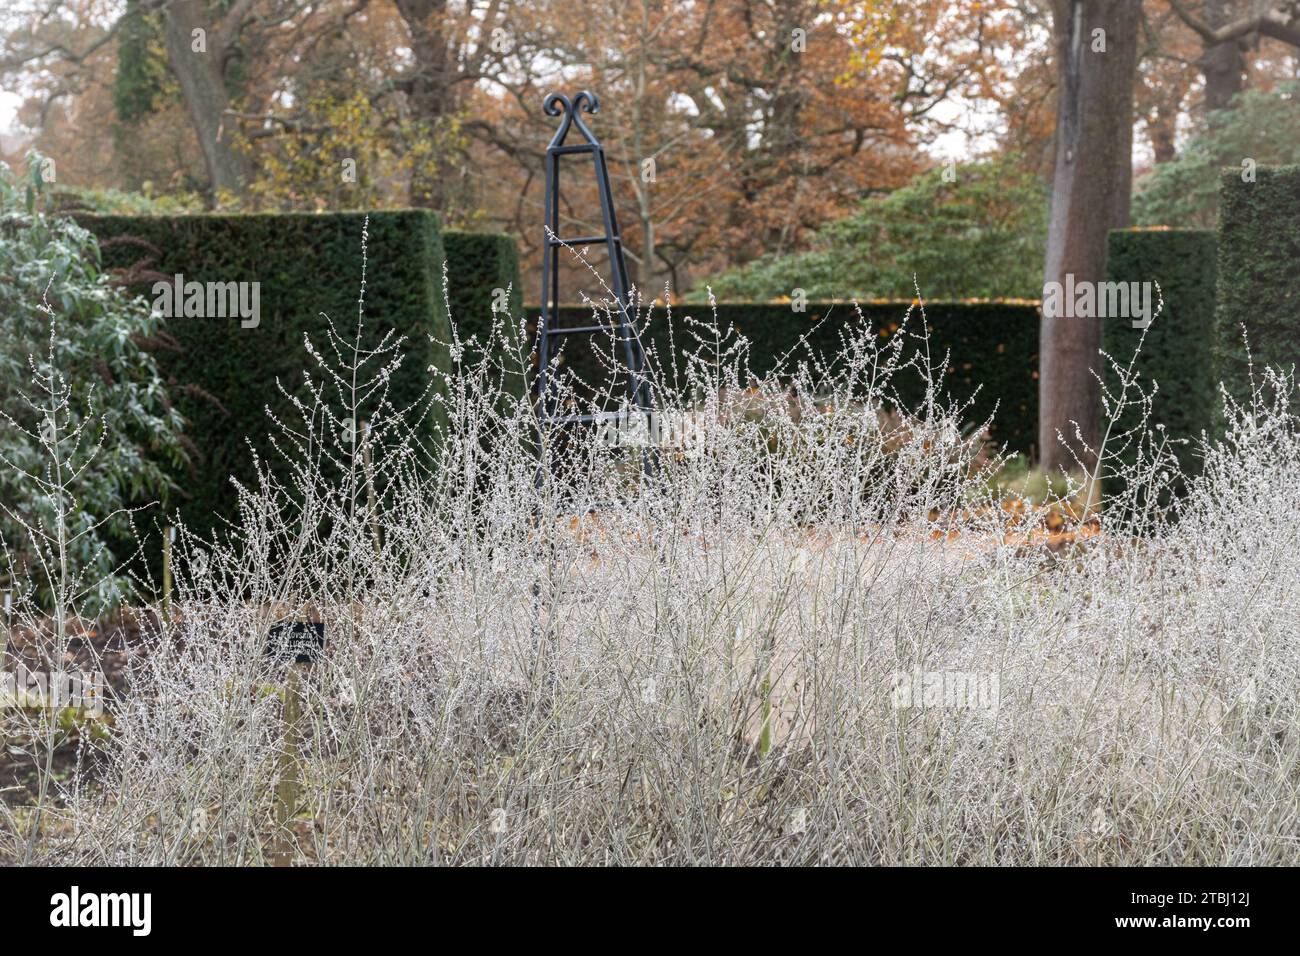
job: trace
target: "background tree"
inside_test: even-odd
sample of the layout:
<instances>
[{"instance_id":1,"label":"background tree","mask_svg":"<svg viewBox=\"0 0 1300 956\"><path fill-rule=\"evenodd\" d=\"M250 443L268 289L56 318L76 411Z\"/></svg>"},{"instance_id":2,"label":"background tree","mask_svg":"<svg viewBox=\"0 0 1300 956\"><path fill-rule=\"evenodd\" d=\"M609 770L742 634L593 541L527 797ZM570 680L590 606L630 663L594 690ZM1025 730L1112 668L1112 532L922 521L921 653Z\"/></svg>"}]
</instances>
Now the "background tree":
<instances>
[{"instance_id":1,"label":"background tree","mask_svg":"<svg viewBox=\"0 0 1300 956\"><path fill-rule=\"evenodd\" d=\"M481 171L495 182L493 207L513 210L504 226L521 238L529 264L538 256L541 155L554 127L538 106L552 87L598 89L605 110L593 121L614 162L611 170L635 281L655 296L665 280L681 291L697 277L765 252L794 250L810 230L852 205L863 192L891 188L904 182L919 160L914 136L890 98L892 88L881 81L841 82L854 52L845 27L846 14L812 2L778 4L756 0L735 0L685 7L653 0L637 0L607 8L566 0L553 0L511 17L514 71L498 80L506 95L490 120L473 108L465 130L493 150ZM576 233L591 234L597 209L588 176L576 171L561 194L563 213ZM583 31L556 27L580 20L588 25Z\"/></svg>"},{"instance_id":2,"label":"background tree","mask_svg":"<svg viewBox=\"0 0 1300 956\"><path fill-rule=\"evenodd\" d=\"M1185 121L1193 88L1199 74L1195 59L1202 50L1197 38L1162 1L1144 3L1137 83L1135 90L1135 113L1146 133L1148 143L1155 165L1168 162L1176 157L1181 123Z\"/></svg>"},{"instance_id":3,"label":"background tree","mask_svg":"<svg viewBox=\"0 0 1300 956\"><path fill-rule=\"evenodd\" d=\"M939 106L996 89L999 56L1015 31L1004 4L824 3L733 0L686 6L654 0L631 0L606 7L573 0L554 0L511 14L512 76L497 79L513 108L508 115L467 119L466 131L492 147L498 161L483 165L484 175L510 183L515 195L496 193L492 206L514 210L503 226L526 242L526 262L536 263L541 151L553 128L536 106L551 85L597 88L607 110L595 120L616 162L616 200L624 218L628 253L639 283L658 294L665 279L678 291L759 255L782 255L802 249L819 226L853 208L860 198L899 187L928 162L926 146L959 126ZM968 31L946 44L915 44L929 30ZM564 213L576 218L592 207L580 193L568 195ZM579 20L588 26L582 31L556 28ZM653 160L654 180L645 179L645 160Z\"/></svg>"},{"instance_id":4,"label":"background tree","mask_svg":"<svg viewBox=\"0 0 1300 956\"><path fill-rule=\"evenodd\" d=\"M1133 122L1132 111L1140 6L1138 0L1053 0L1057 84L1056 157L1043 281L1065 283L1069 274L1079 283L1104 281L1107 233L1129 224ZM1100 321L1068 315L1054 318L1043 317L1040 354L1039 457L1045 469L1091 467L1092 453L1099 441L1100 393L1093 371L1099 369Z\"/></svg>"},{"instance_id":5,"label":"background tree","mask_svg":"<svg viewBox=\"0 0 1300 956\"><path fill-rule=\"evenodd\" d=\"M1273 92L1248 90L1238 96L1232 109L1214 111L1209 117L1205 129L1193 137L1175 159L1158 167L1138 183L1133 200L1133 219L1137 225L1191 228L1214 228L1218 225L1219 177L1225 167L1244 169L1243 162L1257 165L1294 163L1300 143L1300 83L1290 83Z\"/></svg>"},{"instance_id":6,"label":"background tree","mask_svg":"<svg viewBox=\"0 0 1300 956\"><path fill-rule=\"evenodd\" d=\"M1203 0L1198 11L1187 0L1167 0L1171 9L1202 41L1203 51L1198 63L1204 74L1204 109L1206 113L1229 107L1233 97L1242 91L1248 69L1248 52L1257 48L1262 39L1266 38L1300 49L1300 6L1290 0Z\"/></svg>"},{"instance_id":7,"label":"background tree","mask_svg":"<svg viewBox=\"0 0 1300 956\"><path fill-rule=\"evenodd\" d=\"M240 44L245 20L252 17L253 0L237 0L221 15L215 12L221 8L201 0L148 0L151 9L158 9L162 16L163 36L170 67L182 92L203 157L211 190L215 194L228 193L240 196L251 172L248 156L238 148L232 106L238 94L231 89L235 77L231 68L242 55Z\"/></svg>"}]
</instances>

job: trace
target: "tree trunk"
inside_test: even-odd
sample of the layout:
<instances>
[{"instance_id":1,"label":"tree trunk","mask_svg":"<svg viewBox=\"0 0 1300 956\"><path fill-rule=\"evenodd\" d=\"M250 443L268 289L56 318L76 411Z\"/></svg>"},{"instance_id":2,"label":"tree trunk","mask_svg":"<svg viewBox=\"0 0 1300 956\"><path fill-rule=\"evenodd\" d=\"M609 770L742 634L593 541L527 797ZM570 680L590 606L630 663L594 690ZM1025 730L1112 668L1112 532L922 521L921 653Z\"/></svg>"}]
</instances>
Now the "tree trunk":
<instances>
[{"instance_id":1,"label":"tree trunk","mask_svg":"<svg viewBox=\"0 0 1300 956\"><path fill-rule=\"evenodd\" d=\"M409 82L409 100L414 118L425 126L429 137L439 136L442 119L454 111L450 98L449 49L444 30L447 0L396 0L396 7L408 29L415 66ZM413 168L409 196L412 206L447 211L447 170L440 170L431 156ZM435 149L432 155L437 156L440 151Z\"/></svg>"},{"instance_id":2,"label":"tree trunk","mask_svg":"<svg viewBox=\"0 0 1300 956\"><path fill-rule=\"evenodd\" d=\"M1177 103L1171 104L1162 103L1156 108L1154 117L1148 125L1150 142L1156 164L1172 162L1176 157L1176 130L1179 111Z\"/></svg>"},{"instance_id":3,"label":"tree trunk","mask_svg":"<svg viewBox=\"0 0 1300 956\"><path fill-rule=\"evenodd\" d=\"M235 148L232 135L233 121L225 115L230 103L223 73L224 51L202 0L174 0L164 7L164 37L170 65L182 91L203 155L214 200L223 190L240 196L249 177L249 163L246 155ZM193 48L195 29L204 29L206 50L198 53Z\"/></svg>"},{"instance_id":4,"label":"tree trunk","mask_svg":"<svg viewBox=\"0 0 1300 956\"><path fill-rule=\"evenodd\" d=\"M643 303L648 304L654 300L662 289L662 282L656 274L655 264L656 250L656 243L653 220L648 206L643 205L638 211L642 229L642 257L639 265L637 286Z\"/></svg>"},{"instance_id":5,"label":"tree trunk","mask_svg":"<svg viewBox=\"0 0 1300 956\"><path fill-rule=\"evenodd\" d=\"M1132 120L1140 0L1052 0L1058 87L1055 145L1056 157L1044 282L1065 285L1070 274L1075 282L1103 282L1108 231L1129 224L1131 176ZM1068 308L1061 317L1043 317L1040 336L1039 455L1044 469L1073 468L1095 464L1084 444L1095 450L1100 438L1100 394L1092 369L1099 370L1100 319L1072 317ZM1097 30L1104 30L1104 53L1097 49Z\"/></svg>"},{"instance_id":6,"label":"tree trunk","mask_svg":"<svg viewBox=\"0 0 1300 956\"><path fill-rule=\"evenodd\" d=\"M1205 85L1205 112L1228 108L1233 97L1243 90L1246 63L1241 40L1232 40L1227 42L1208 46L1198 62L1203 72ZM1235 16L1235 0L1206 0L1205 15L1209 26L1216 28L1226 25Z\"/></svg>"}]
</instances>

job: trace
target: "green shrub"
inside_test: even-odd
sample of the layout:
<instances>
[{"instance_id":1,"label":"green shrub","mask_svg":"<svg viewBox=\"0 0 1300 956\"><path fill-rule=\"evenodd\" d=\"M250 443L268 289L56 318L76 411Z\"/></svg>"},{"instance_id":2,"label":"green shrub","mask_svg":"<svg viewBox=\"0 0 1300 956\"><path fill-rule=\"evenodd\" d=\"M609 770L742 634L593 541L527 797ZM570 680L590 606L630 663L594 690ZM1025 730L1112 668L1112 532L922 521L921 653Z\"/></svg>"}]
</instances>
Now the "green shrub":
<instances>
[{"instance_id":1,"label":"green shrub","mask_svg":"<svg viewBox=\"0 0 1300 956\"><path fill-rule=\"evenodd\" d=\"M1244 326L1255 366L1270 365L1289 367L1300 360L1300 166L1258 167L1254 182L1243 182L1240 171L1225 172L1221 181L1221 220L1218 257L1216 362L1219 374L1234 396L1243 401L1249 394L1249 369L1240 331Z\"/></svg>"},{"instance_id":2,"label":"green shrub","mask_svg":"<svg viewBox=\"0 0 1300 956\"><path fill-rule=\"evenodd\" d=\"M134 286L152 298L153 283L182 273L186 281L260 282L260 322L246 329L238 318L169 318L162 325L167 338L159 357L198 450L194 471L177 479L183 492L179 512L191 530L205 534L233 515L235 496L230 481L252 482L255 470L246 435L265 462L283 475L286 467L265 438L272 427L266 411L290 423L295 420L290 399L277 388L277 381L292 397L305 395L305 375L320 376L303 345L304 333L325 350L327 315L346 339L355 335L362 275L362 213L210 215L165 217L85 216L80 219L100 240L105 266L125 269ZM403 363L389 384L389 400L398 409L420 401L429 386L428 366L447 367L445 343L450 336L442 290L443 247L436 215L422 209L370 214L363 346L373 346L389 331L404 336ZM432 433L436 417L427 415L423 424Z\"/></svg>"},{"instance_id":3,"label":"green shrub","mask_svg":"<svg viewBox=\"0 0 1300 956\"><path fill-rule=\"evenodd\" d=\"M148 304L115 286L101 268L95 237L68 218L41 212L37 205L39 158L30 158L27 189L0 163L0 540L0 580L18 593L30 583L47 606L62 570L69 572L64 590L80 593L90 614L111 607L130 594L129 580L118 572L136 547L126 509L169 497L172 477L185 465L180 414L173 408L156 359L146 348L160 327ZM56 568L60 524L64 532L66 567ZM155 515L137 513L138 522L147 522Z\"/></svg>"},{"instance_id":4,"label":"green shrub","mask_svg":"<svg viewBox=\"0 0 1300 956\"><path fill-rule=\"evenodd\" d=\"M943 370L947 394L958 401L972 400L965 419L979 425L997 410L990 432L992 438L1011 452L1032 453L1037 431L1038 304L1030 301L926 302L925 310L929 352L936 366L948 352L949 359ZM736 326L750 342L749 370L763 376L788 354L796 363L802 354L798 346L802 335L813 352L833 359L840 351L840 332L859 320L852 304L808 302L806 312L795 312L789 303L717 303L719 327ZM609 381L593 348L610 349L611 338L597 335L567 337L561 359L585 382L601 386ZM683 316L708 317L708 305L676 306L670 328L660 311L651 317L651 345L662 358L668 356L671 341L680 361L690 342ZM868 302L861 306L863 318L882 339L898 333L907 315L909 302ZM914 408L924 399L925 381L918 369L904 368L893 379L900 403ZM589 307L563 306L559 317L560 325L591 325L592 313ZM911 337L904 348L904 361L922 349L920 316L914 313L903 332ZM535 323L540 310L530 309L530 320Z\"/></svg>"},{"instance_id":5,"label":"green shrub","mask_svg":"<svg viewBox=\"0 0 1300 956\"><path fill-rule=\"evenodd\" d=\"M690 302L706 302L709 286L718 300L769 300L790 295L799 287L811 299L882 299L911 298L917 282L926 299L1038 296L1041 288L1049 202L1044 184L1014 156L955 166L955 181L945 181L943 168L927 170L907 185L884 196L864 199L857 210L820 228L807 251L783 256L769 256L698 282L687 297Z\"/></svg>"},{"instance_id":6,"label":"green shrub","mask_svg":"<svg viewBox=\"0 0 1300 956\"><path fill-rule=\"evenodd\" d=\"M1162 425L1165 438L1193 441L1212 429L1218 404L1216 374L1212 356L1217 235L1211 230L1114 230L1109 234L1106 279L1112 282L1150 282L1158 285L1164 308L1146 330L1135 328L1132 318L1108 318L1103 321L1103 349L1117 362L1127 368L1141 340L1142 349L1133 366L1143 388L1149 390L1153 381L1159 385L1152 400L1150 426ZM1190 444L1179 444L1174 449L1185 475L1198 469ZM1120 432L1136 424L1137 407L1122 412L1116 424ZM1118 375L1108 367L1106 379L1111 391L1117 393ZM1153 311L1157 293L1152 289Z\"/></svg>"},{"instance_id":7,"label":"green shrub","mask_svg":"<svg viewBox=\"0 0 1300 956\"><path fill-rule=\"evenodd\" d=\"M203 213L205 206L202 197L196 193L174 191L161 195L155 195L146 183L146 190L139 192L124 191L113 188L60 187L50 195L51 208L70 215L85 213L91 214L140 216L145 215L171 216Z\"/></svg>"}]
</instances>

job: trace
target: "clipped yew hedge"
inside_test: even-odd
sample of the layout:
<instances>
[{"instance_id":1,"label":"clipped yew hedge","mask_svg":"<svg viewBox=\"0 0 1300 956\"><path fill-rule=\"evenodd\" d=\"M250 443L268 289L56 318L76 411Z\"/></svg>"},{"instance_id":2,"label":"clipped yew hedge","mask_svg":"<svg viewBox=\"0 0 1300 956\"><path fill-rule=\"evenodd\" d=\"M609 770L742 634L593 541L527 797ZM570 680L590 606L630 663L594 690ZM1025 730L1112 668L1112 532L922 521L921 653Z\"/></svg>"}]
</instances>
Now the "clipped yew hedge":
<instances>
[{"instance_id":1,"label":"clipped yew hedge","mask_svg":"<svg viewBox=\"0 0 1300 956\"><path fill-rule=\"evenodd\" d=\"M1256 366L1270 365L1288 368L1300 363L1300 165L1257 168L1253 182L1243 181L1240 171L1224 173L1221 183L1221 207L1217 285L1217 328L1215 356L1220 375L1231 393L1241 401L1249 395L1249 366L1241 331L1244 326L1249 341L1250 355Z\"/></svg>"},{"instance_id":2,"label":"clipped yew hedge","mask_svg":"<svg viewBox=\"0 0 1300 956\"><path fill-rule=\"evenodd\" d=\"M935 364L948 352L944 376L945 392L959 401L973 400L967 418L980 423L997 409L990 436L1010 451L1031 454L1036 439L1039 309L1035 301L926 302L930 354ZM870 302L861 305L862 319L852 304L808 302L804 312L795 312L789 303L719 303L716 307L720 327L736 326L751 343L749 367L756 375L767 374L792 349L796 360L801 335L814 352L831 358L839 352L842 332L864 320L878 337L900 333L910 302ZM683 321L686 315L707 318L709 305L676 306L670 328L660 309L652 315L650 336L658 355L668 356L672 341L680 358L690 340ZM567 337L562 358L583 381L599 382L603 367L591 349L603 345L588 336ZM918 372L908 369L897 374L893 383L902 404L915 407L924 399L924 380ZM591 325L591 308L565 305L560 311L560 325ZM906 328L905 357L921 348L919 314L914 313ZM529 320L535 325L540 310L532 307ZM610 348L610 337L602 336L604 349Z\"/></svg>"},{"instance_id":3,"label":"clipped yew hedge","mask_svg":"<svg viewBox=\"0 0 1300 956\"><path fill-rule=\"evenodd\" d=\"M474 335L482 345L490 341L494 319L506 333L518 326L524 313L519 268L519 255L516 241L508 235L449 231L443 234L448 280L448 298L451 320L464 341ZM521 378L513 377L506 384L516 394L522 394L525 384ZM513 317L513 322L505 322L506 315Z\"/></svg>"},{"instance_id":4,"label":"clipped yew hedge","mask_svg":"<svg viewBox=\"0 0 1300 956\"><path fill-rule=\"evenodd\" d=\"M186 417L195 460L189 473L176 476L181 492L177 505L182 519L195 531L208 532L235 513L231 478L247 483L254 479L253 461L244 436L250 438L266 463L286 472L265 438L271 428L266 409L292 423L289 402L276 387L277 379L292 394L304 395L304 371L316 371L302 344L305 332L324 348L327 314L342 334L350 336L355 330L361 275L362 213L146 216L78 216L79 221L99 238L105 267L126 270L133 289L153 302L152 283L179 273L189 282L260 282L260 322L253 328L242 327L239 318L172 318L164 326L170 341L153 345L175 402ZM436 215L423 209L370 213L364 342L373 344L389 329L405 336L405 362L390 383L390 398L398 408L418 399L428 386L428 366L445 366L449 325L442 289L443 242Z\"/></svg>"},{"instance_id":5,"label":"clipped yew hedge","mask_svg":"<svg viewBox=\"0 0 1300 956\"><path fill-rule=\"evenodd\" d=\"M1161 425L1168 438L1186 443L1173 446L1185 475L1199 468L1191 442L1213 429L1219 404L1212 345L1215 333L1215 307L1217 234L1211 230L1126 229L1113 231L1109 234L1106 276L1108 282L1153 283L1152 301L1163 298L1163 308L1146 329L1136 328L1129 316L1103 319L1103 350L1125 367L1131 360L1145 390L1156 384L1149 427ZM1138 411L1133 409L1120 416L1117 424L1122 431L1135 423ZM1118 375L1108 366L1105 377L1112 391L1118 391Z\"/></svg>"},{"instance_id":6,"label":"clipped yew hedge","mask_svg":"<svg viewBox=\"0 0 1300 956\"><path fill-rule=\"evenodd\" d=\"M443 235L449 282L450 316L464 337L474 333L483 338L491 328L494 310L503 305L512 315L522 314L522 295L519 273L519 256L517 246L513 238L505 234L446 231Z\"/></svg>"}]
</instances>

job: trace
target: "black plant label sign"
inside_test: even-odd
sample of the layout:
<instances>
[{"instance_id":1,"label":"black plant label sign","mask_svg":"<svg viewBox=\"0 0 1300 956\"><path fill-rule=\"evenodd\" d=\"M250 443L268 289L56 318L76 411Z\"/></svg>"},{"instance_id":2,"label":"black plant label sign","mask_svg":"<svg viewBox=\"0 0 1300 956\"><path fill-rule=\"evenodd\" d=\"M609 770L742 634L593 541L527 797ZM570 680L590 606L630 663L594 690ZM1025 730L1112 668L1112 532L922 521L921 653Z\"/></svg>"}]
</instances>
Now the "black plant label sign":
<instances>
[{"instance_id":1,"label":"black plant label sign","mask_svg":"<svg viewBox=\"0 0 1300 956\"><path fill-rule=\"evenodd\" d=\"M277 662L284 663L291 660L297 663L306 664L315 663L323 654L325 643L325 630L323 622L308 622L280 621L271 626L266 647L266 655Z\"/></svg>"}]
</instances>

